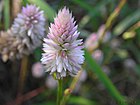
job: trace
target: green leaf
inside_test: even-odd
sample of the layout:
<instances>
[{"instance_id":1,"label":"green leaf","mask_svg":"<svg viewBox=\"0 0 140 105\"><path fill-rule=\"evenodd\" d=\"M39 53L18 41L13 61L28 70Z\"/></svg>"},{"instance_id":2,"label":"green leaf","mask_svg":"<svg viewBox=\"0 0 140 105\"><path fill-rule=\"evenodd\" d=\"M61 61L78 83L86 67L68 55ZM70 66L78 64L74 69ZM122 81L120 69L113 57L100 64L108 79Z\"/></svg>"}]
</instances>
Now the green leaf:
<instances>
[{"instance_id":1,"label":"green leaf","mask_svg":"<svg viewBox=\"0 0 140 105\"><path fill-rule=\"evenodd\" d=\"M122 96L116 88L108 77L103 71L99 65L97 64L88 51L85 50L85 56L87 63L92 68L93 72L97 75L99 79L104 85L110 94L116 101L118 103L121 105L127 105L125 98Z\"/></svg>"},{"instance_id":2,"label":"green leaf","mask_svg":"<svg viewBox=\"0 0 140 105\"><path fill-rule=\"evenodd\" d=\"M73 105L73 104L78 105L97 105L97 103L92 100L92 101L88 99L82 97L78 97L75 96L71 97L70 96L68 103L69 103Z\"/></svg>"},{"instance_id":3,"label":"green leaf","mask_svg":"<svg viewBox=\"0 0 140 105\"><path fill-rule=\"evenodd\" d=\"M0 28L2 25L1 21L2 23L2 18L3 14L2 13L3 11L4 1L0 1Z\"/></svg>"},{"instance_id":4,"label":"green leaf","mask_svg":"<svg viewBox=\"0 0 140 105\"><path fill-rule=\"evenodd\" d=\"M135 69L134 69L136 73L136 74L140 76L140 65L136 65Z\"/></svg>"},{"instance_id":5,"label":"green leaf","mask_svg":"<svg viewBox=\"0 0 140 105\"><path fill-rule=\"evenodd\" d=\"M5 29L8 29L10 25L10 13L9 9L10 5L10 0L4 0L4 23Z\"/></svg>"},{"instance_id":6,"label":"green leaf","mask_svg":"<svg viewBox=\"0 0 140 105\"><path fill-rule=\"evenodd\" d=\"M28 0L29 2L35 4L41 8L44 12L46 17L51 21L53 21L54 15L55 17L55 13L54 9L49 6L49 4L48 4L43 0Z\"/></svg>"},{"instance_id":7,"label":"green leaf","mask_svg":"<svg viewBox=\"0 0 140 105\"><path fill-rule=\"evenodd\" d=\"M128 16L123 20L114 28L113 33L115 35L119 35L123 33L124 31L135 23L140 20L140 9L138 9L138 10Z\"/></svg>"},{"instance_id":8,"label":"green leaf","mask_svg":"<svg viewBox=\"0 0 140 105\"><path fill-rule=\"evenodd\" d=\"M22 5L25 6L29 3L28 0L22 0Z\"/></svg>"}]
</instances>

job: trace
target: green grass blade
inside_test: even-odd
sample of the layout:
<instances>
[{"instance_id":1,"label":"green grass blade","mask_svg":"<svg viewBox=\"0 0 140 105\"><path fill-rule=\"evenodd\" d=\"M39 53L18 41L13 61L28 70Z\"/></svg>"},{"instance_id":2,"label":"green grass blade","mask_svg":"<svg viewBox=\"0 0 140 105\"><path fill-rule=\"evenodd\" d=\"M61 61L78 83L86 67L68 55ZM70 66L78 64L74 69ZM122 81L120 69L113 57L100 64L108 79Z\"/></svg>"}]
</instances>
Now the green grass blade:
<instances>
[{"instance_id":1,"label":"green grass blade","mask_svg":"<svg viewBox=\"0 0 140 105\"><path fill-rule=\"evenodd\" d=\"M122 96L116 88L108 77L103 71L100 66L96 63L94 59L93 60L89 52L87 51L85 51L85 57L87 62L92 69L98 77L99 79L104 85L110 94L116 101L118 103L121 105L127 105L125 98Z\"/></svg>"},{"instance_id":2,"label":"green grass blade","mask_svg":"<svg viewBox=\"0 0 140 105\"><path fill-rule=\"evenodd\" d=\"M51 21L53 21L54 15L55 17L55 13L54 9L51 8L45 1L41 0L28 0L29 2L35 4L41 8L43 11L44 9L45 16Z\"/></svg>"},{"instance_id":3,"label":"green grass blade","mask_svg":"<svg viewBox=\"0 0 140 105\"><path fill-rule=\"evenodd\" d=\"M8 29L10 25L10 13L9 8L10 4L10 0L4 0L4 23L5 29Z\"/></svg>"},{"instance_id":4,"label":"green grass blade","mask_svg":"<svg viewBox=\"0 0 140 105\"><path fill-rule=\"evenodd\" d=\"M27 0L22 0L22 5L25 6L30 2Z\"/></svg>"},{"instance_id":5,"label":"green grass blade","mask_svg":"<svg viewBox=\"0 0 140 105\"><path fill-rule=\"evenodd\" d=\"M123 20L121 21L123 22L121 22L114 28L113 33L114 35L118 35L122 34L125 30L134 24L138 21L140 20L140 9L138 9L138 10L131 14Z\"/></svg>"},{"instance_id":6,"label":"green grass blade","mask_svg":"<svg viewBox=\"0 0 140 105\"><path fill-rule=\"evenodd\" d=\"M0 1L0 28L3 26L2 21L3 12L2 14L3 11L4 1Z\"/></svg>"}]
</instances>

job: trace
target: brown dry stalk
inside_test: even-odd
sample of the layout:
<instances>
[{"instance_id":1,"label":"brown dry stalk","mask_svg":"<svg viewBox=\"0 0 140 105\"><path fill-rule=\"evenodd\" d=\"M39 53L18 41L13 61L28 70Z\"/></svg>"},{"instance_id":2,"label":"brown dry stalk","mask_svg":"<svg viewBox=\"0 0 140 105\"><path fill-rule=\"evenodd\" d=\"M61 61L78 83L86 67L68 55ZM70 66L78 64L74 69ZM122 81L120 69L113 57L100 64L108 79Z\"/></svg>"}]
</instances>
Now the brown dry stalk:
<instances>
[{"instance_id":1,"label":"brown dry stalk","mask_svg":"<svg viewBox=\"0 0 140 105\"><path fill-rule=\"evenodd\" d=\"M5 105L17 105L21 104L26 101L29 100L34 97L41 93L45 90L45 87L43 86L41 87L40 87L32 91L27 93L24 95L22 95L16 98L14 101L6 103Z\"/></svg>"},{"instance_id":2,"label":"brown dry stalk","mask_svg":"<svg viewBox=\"0 0 140 105\"><path fill-rule=\"evenodd\" d=\"M12 10L13 18L15 18L20 11L21 9L21 4L22 0L12 0Z\"/></svg>"},{"instance_id":3,"label":"brown dry stalk","mask_svg":"<svg viewBox=\"0 0 140 105\"><path fill-rule=\"evenodd\" d=\"M103 39L106 32L112 27L113 23L119 14L122 8L125 4L127 0L120 0L120 2L116 8L111 14L108 18L106 22L104 31L102 32L102 36L99 42L100 44Z\"/></svg>"},{"instance_id":4,"label":"brown dry stalk","mask_svg":"<svg viewBox=\"0 0 140 105\"><path fill-rule=\"evenodd\" d=\"M24 86L27 73L28 60L28 56L24 56L22 59L21 63L21 67L20 72L18 86L18 92L17 97L18 97L22 94Z\"/></svg>"}]
</instances>

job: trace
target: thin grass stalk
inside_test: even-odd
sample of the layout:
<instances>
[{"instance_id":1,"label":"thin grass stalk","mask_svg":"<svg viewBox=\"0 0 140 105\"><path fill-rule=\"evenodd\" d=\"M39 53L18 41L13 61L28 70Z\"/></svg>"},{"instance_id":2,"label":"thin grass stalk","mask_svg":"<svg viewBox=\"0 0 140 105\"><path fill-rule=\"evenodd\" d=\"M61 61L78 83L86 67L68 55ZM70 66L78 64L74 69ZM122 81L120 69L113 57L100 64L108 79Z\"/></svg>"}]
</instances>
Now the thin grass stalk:
<instances>
[{"instance_id":1,"label":"thin grass stalk","mask_svg":"<svg viewBox=\"0 0 140 105\"><path fill-rule=\"evenodd\" d=\"M107 22L105 24L105 28L102 34L102 36L99 42L100 43L101 43L103 39L106 32L112 27L113 23L119 14L122 8L125 4L127 0L121 0L117 7L116 8L111 14L107 20Z\"/></svg>"}]
</instances>

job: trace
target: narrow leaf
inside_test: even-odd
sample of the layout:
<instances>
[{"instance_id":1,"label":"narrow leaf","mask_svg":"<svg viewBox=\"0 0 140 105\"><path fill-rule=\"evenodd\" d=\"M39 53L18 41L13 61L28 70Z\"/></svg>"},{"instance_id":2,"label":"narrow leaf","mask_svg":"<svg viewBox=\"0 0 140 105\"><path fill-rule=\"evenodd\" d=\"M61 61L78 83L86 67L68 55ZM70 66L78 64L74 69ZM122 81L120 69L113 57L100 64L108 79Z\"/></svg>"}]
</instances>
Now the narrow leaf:
<instances>
[{"instance_id":1,"label":"narrow leaf","mask_svg":"<svg viewBox=\"0 0 140 105\"><path fill-rule=\"evenodd\" d=\"M98 76L99 79L104 85L110 94L112 96L113 96L117 103L120 103L120 105L127 105L125 98L122 96L116 88L108 77L103 71L100 66L96 63L94 59L93 60L89 52L87 51L85 51L85 57L87 62L92 69L94 73Z\"/></svg>"},{"instance_id":2,"label":"narrow leaf","mask_svg":"<svg viewBox=\"0 0 140 105\"><path fill-rule=\"evenodd\" d=\"M138 21L140 20L140 9L138 9L138 10L128 16L123 20L115 27L113 31L114 35L118 35L122 34L125 30L134 24Z\"/></svg>"}]
</instances>

